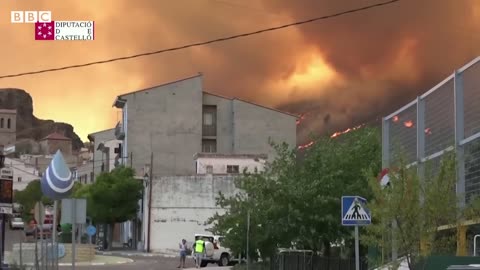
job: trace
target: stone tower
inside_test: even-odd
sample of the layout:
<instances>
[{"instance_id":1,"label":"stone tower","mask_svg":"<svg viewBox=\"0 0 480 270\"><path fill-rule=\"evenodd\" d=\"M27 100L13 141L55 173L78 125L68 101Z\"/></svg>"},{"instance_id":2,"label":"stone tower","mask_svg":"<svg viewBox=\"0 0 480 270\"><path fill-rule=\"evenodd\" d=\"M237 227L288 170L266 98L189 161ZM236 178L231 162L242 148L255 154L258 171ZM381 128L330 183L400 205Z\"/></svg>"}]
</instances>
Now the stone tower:
<instances>
[{"instance_id":1,"label":"stone tower","mask_svg":"<svg viewBox=\"0 0 480 270\"><path fill-rule=\"evenodd\" d=\"M16 140L16 117L17 113L16 110L0 109L0 145L4 145L5 146L15 144Z\"/></svg>"}]
</instances>

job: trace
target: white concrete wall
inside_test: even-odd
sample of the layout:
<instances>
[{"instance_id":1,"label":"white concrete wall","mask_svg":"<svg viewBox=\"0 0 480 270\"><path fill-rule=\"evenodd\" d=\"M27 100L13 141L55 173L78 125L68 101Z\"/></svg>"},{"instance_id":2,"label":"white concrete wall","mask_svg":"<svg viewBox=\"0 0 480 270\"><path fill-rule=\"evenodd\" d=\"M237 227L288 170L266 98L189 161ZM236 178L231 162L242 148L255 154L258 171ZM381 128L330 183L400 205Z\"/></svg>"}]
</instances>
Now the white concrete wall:
<instances>
[{"instance_id":1,"label":"white concrete wall","mask_svg":"<svg viewBox=\"0 0 480 270\"><path fill-rule=\"evenodd\" d=\"M196 159L197 163L197 174L207 174L207 166L213 166L213 174L227 174L227 165L239 165L239 172L242 174L245 168L249 173L253 173L256 167L258 171L263 171L265 166L265 160L260 160L256 161L253 159L245 158L223 157L219 158L207 157L200 157Z\"/></svg>"},{"instance_id":2,"label":"white concrete wall","mask_svg":"<svg viewBox=\"0 0 480 270\"><path fill-rule=\"evenodd\" d=\"M24 190L29 183L40 178L38 175L38 171L33 167L29 166L26 166L22 160L7 158L5 158L5 166L11 168L13 171L13 189L19 191ZM18 179L21 178L21 181Z\"/></svg>"},{"instance_id":3,"label":"white concrete wall","mask_svg":"<svg viewBox=\"0 0 480 270\"><path fill-rule=\"evenodd\" d=\"M106 141L104 143L105 147L109 147L109 171L112 171L115 167L115 158L117 155L115 152L115 148L117 148L122 142L123 141L119 140L114 139L116 140L112 140ZM123 162L122 161L121 157L119 160L119 163ZM119 154L120 158L122 153Z\"/></svg>"},{"instance_id":4,"label":"white concrete wall","mask_svg":"<svg viewBox=\"0 0 480 270\"><path fill-rule=\"evenodd\" d=\"M205 233L209 226L204 223L217 212L221 213L225 210L216 207L215 199L219 191L229 196L235 194L237 190L234 185L234 177L230 176L200 175L195 176L190 176L164 177L153 180L151 220L150 248L153 252L178 253L178 243L184 238L191 243L195 233Z\"/></svg>"},{"instance_id":5,"label":"white concrete wall","mask_svg":"<svg viewBox=\"0 0 480 270\"><path fill-rule=\"evenodd\" d=\"M99 175L101 172L102 157L105 158L101 151L97 150L98 147L100 143L105 143L105 141L115 140L114 129L107 129L109 130L105 130L90 134L89 136L90 136L95 140L93 141L94 145L93 162L95 163L94 172L95 177Z\"/></svg>"},{"instance_id":6,"label":"white concrete wall","mask_svg":"<svg viewBox=\"0 0 480 270\"><path fill-rule=\"evenodd\" d=\"M83 181L80 183L84 184L88 184L93 183L92 175L91 174L93 171L93 166L91 162L89 162L85 161L85 164L78 166L75 172L74 171L75 180L79 181ZM86 178L86 180L84 179L82 178Z\"/></svg>"}]
</instances>

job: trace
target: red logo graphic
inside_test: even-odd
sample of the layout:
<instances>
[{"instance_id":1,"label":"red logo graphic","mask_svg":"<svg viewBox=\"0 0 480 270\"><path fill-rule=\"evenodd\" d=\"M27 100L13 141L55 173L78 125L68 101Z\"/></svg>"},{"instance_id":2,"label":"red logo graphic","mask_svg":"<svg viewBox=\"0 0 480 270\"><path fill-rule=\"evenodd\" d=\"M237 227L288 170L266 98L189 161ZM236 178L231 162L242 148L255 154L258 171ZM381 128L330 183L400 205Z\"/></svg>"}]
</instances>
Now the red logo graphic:
<instances>
[{"instance_id":1,"label":"red logo graphic","mask_svg":"<svg viewBox=\"0 0 480 270\"><path fill-rule=\"evenodd\" d=\"M52 22L36 22L35 25L35 40L54 40L55 29L55 25L54 21L50 21Z\"/></svg>"}]
</instances>

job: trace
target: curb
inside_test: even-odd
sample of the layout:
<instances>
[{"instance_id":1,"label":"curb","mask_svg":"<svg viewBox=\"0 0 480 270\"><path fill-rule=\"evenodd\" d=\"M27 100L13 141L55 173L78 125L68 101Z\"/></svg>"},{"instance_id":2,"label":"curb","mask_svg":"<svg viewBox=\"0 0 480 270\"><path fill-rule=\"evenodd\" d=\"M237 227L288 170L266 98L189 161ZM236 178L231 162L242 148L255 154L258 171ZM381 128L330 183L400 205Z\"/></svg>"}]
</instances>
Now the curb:
<instances>
[{"instance_id":1,"label":"curb","mask_svg":"<svg viewBox=\"0 0 480 270\"><path fill-rule=\"evenodd\" d=\"M174 258L178 257L175 255L166 254L156 253L138 253L118 252L96 252L97 255L114 256L133 257L159 257Z\"/></svg>"},{"instance_id":2,"label":"curb","mask_svg":"<svg viewBox=\"0 0 480 270\"><path fill-rule=\"evenodd\" d=\"M107 263L103 262L84 263L80 262L75 264L77 266L97 266L114 265L118 265L123 264L132 263L135 261L131 259L128 260L130 261L119 261ZM72 264L70 263L60 263L57 265L62 266L72 266Z\"/></svg>"},{"instance_id":3,"label":"curb","mask_svg":"<svg viewBox=\"0 0 480 270\"><path fill-rule=\"evenodd\" d=\"M102 262L95 262L91 263L83 262L79 262L74 265L79 266L97 266L114 265L118 265L123 264L132 263L135 261L130 259L130 261L120 261L108 263ZM72 266L72 263L58 263L59 266ZM23 265L27 266L34 266L34 264L32 263L28 263Z\"/></svg>"}]
</instances>

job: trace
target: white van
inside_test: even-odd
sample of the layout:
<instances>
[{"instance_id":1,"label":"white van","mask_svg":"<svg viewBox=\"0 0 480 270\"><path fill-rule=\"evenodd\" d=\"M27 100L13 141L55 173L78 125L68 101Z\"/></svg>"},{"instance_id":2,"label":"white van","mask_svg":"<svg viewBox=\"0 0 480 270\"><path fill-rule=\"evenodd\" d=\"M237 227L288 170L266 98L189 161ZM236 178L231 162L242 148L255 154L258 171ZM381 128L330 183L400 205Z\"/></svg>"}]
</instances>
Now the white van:
<instances>
[{"instance_id":1,"label":"white van","mask_svg":"<svg viewBox=\"0 0 480 270\"><path fill-rule=\"evenodd\" d=\"M232 252L227 248L221 245L224 238L223 236L219 236L203 234L195 234L195 238L194 242L200 239L205 240L205 254L203 258L202 257L201 267L206 267L210 263L214 263L219 265L217 266L227 266L238 261L238 259L234 258ZM194 255L194 249L193 249L192 255L195 261L196 259Z\"/></svg>"}]
</instances>

